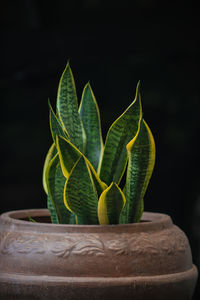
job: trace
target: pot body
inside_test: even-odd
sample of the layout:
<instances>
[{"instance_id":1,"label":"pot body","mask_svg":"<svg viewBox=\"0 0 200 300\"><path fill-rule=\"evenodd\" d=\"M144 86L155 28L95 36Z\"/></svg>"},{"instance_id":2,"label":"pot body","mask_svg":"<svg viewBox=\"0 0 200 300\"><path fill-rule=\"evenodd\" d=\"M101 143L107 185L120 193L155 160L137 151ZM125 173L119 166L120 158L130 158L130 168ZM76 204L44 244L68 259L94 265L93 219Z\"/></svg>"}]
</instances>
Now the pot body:
<instances>
[{"instance_id":1,"label":"pot body","mask_svg":"<svg viewBox=\"0 0 200 300\"><path fill-rule=\"evenodd\" d=\"M45 299L86 300L112 299L141 300L145 299L162 300L174 299L191 300L197 279L197 269L192 263L191 251L187 238L183 232L173 224L169 216L155 213L143 213L142 222L135 224L113 225L104 226L100 225L68 225L44 223L49 220L49 210L28 210L26 211L16 211L2 214L0 218L0 299L11 300L18 299L41 300ZM26 220L28 215L39 222L34 223Z\"/></svg>"}]
</instances>

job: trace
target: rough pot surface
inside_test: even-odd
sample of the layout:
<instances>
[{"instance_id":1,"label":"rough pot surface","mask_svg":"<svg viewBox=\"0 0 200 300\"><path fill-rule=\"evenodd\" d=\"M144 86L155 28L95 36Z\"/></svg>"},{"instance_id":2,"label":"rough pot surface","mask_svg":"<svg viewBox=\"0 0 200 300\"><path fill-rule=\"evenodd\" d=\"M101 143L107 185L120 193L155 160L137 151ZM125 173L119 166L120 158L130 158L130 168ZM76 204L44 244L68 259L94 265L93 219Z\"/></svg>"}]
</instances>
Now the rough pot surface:
<instances>
[{"instance_id":1,"label":"rough pot surface","mask_svg":"<svg viewBox=\"0 0 200 300\"><path fill-rule=\"evenodd\" d=\"M103 226L99 225L56 225L48 223L49 217L49 210L25 210L6 213L0 216L0 299L21 299L35 299L64 299L68 300L87 299L110 299L128 299L163 300L174 299L191 300L197 278L197 269L192 263L191 252L187 237L178 227L173 224L169 216L162 214L144 212L142 222L136 224L114 225ZM34 223L26 220L28 215L39 222Z\"/></svg>"}]
</instances>

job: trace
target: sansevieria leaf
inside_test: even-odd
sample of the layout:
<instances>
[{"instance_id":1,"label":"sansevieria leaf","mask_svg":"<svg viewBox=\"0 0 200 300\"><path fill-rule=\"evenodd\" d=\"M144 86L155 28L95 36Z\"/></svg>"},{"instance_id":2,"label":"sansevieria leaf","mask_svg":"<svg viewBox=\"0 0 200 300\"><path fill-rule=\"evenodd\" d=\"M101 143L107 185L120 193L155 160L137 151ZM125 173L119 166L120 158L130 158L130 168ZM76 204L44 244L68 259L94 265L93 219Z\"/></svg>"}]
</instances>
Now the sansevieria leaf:
<instances>
[{"instance_id":1,"label":"sansevieria leaf","mask_svg":"<svg viewBox=\"0 0 200 300\"><path fill-rule=\"evenodd\" d=\"M66 206L70 211L76 215L76 220L77 224L98 224L97 208L98 202L98 198L95 186L92 177L90 169L84 157L82 155L79 160L75 164L73 168L65 185L64 192L64 202Z\"/></svg>"},{"instance_id":2,"label":"sansevieria leaf","mask_svg":"<svg viewBox=\"0 0 200 300\"><path fill-rule=\"evenodd\" d=\"M101 126L99 109L94 95L89 82L88 82L84 88L80 105L79 110L79 111L84 128L86 135L86 144L85 155L91 163L96 171L97 171L102 154L103 148L103 143L101 131Z\"/></svg>"},{"instance_id":3,"label":"sansevieria leaf","mask_svg":"<svg viewBox=\"0 0 200 300\"><path fill-rule=\"evenodd\" d=\"M126 201L125 197L123 193L116 183L111 183L111 184L107 189L103 191L99 199L98 206L98 215L99 223L103 225L110 224L118 224L119 220L120 214L124 206Z\"/></svg>"},{"instance_id":4,"label":"sansevieria leaf","mask_svg":"<svg viewBox=\"0 0 200 300\"><path fill-rule=\"evenodd\" d=\"M53 205L52 202L52 201L49 195L47 195L47 207L50 213L51 221L53 224L59 224L58 216L57 215L56 210Z\"/></svg>"},{"instance_id":5,"label":"sansevieria leaf","mask_svg":"<svg viewBox=\"0 0 200 300\"><path fill-rule=\"evenodd\" d=\"M141 215L141 210L143 206L142 202L150 179L152 174L155 162L155 144L153 136L150 129L144 119L141 119L140 126L138 132L134 139L131 140L127 146L128 156L129 159L128 164L126 182L126 189L125 187L126 194L126 198L127 214L126 223L139 222Z\"/></svg>"},{"instance_id":6,"label":"sansevieria leaf","mask_svg":"<svg viewBox=\"0 0 200 300\"><path fill-rule=\"evenodd\" d=\"M57 151L55 144L53 143L50 148L46 156L43 169L43 186L44 190L46 193L47 195L48 193L46 179L46 171L49 164L52 158L56 155Z\"/></svg>"},{"instance_id":7,"label":"sansevieria leaf","mask_svg":"<svg viewBox=\"0 0 200 300\"><path fill-rule=\"evenodd\" d=\"M78 111L78 103L76 91L75 84L72 72L70 67L68 63L61 77L59 84L57 98L57 110L59 114L62 124L68 134L70 141L82 152L84 151L85 143L86 138L83 126Z\"/></svg>"},{"instance_id":8,"label":"sansevieria leaf","mask_svg":"<svg viewBox=\"0 0 200 300\"><path fill-rule=\"evenodd\" d=\"M68 138L67 132L65 130L62 126L59 120L55 114L51 106L50 101L49 102L49 112L50 128L51 132L54 143L56 143L56 137L57 135L62 136L66 138Z\"/></svg>"},{"instance_id":9,"label":"sansevieria leaf","mask_svg":"<svg viewBox=\"0 0 200 300\"><path fill-rule=\"evenodd\" d=\"M48 167L46 172L47 184L48 192L52 205L56 212L59 222L64 224L66 223L73 224L74 222L74 217L72 213L68 210L66 208L64 204L64 187L66 180L62 173L60 165L58 153L51 161Z\"/></svg>"},{"instance_id":10,"label":"sansevieria leaf","mask_svg":"<svg viewBox=\"0 0 200 300\"><path fill-rule=\"evenodd\" d=\"M87 158L69 141L64 138L58 136L57 138L57 142L56 143L59 155L62 171L65 177L68 178L72 168L78 159L82 156L84 156L85 160L86 160L91 172L92 176L97 192L98 196L100 196L100 195L105 188L107 188L107 185L101 181L97 173Z\"/></svg>"},{"instance_id":11,"label":"sansevieria leaf","mask_svg":"<svg viewBox=\"0 0 200 300\"><path fill-rule=\"evenodd\" d=\"M127 223L128 209L127 209L128 207L127 200L126 203L120 215L119 224L125 224ZM139 203L137 217L138 223L139 222L143 214L144 208L144 199L142 199ZM125 194L126 196L125 192L125 189L123 189L124 196Z\"/></svg>"},{"instance_id":12,"label":"sansevieria leaf","mask_svg":"<svg viewBox=\"0 0 200 300\"><path fill-rule=\"evenodd\" d=\"M137 133L139 120L141 119L142 111L140 95L139 90L139 82L136 91L136 95L134 100L131 104L126 110L111 126L108 132L106 139L104 151L102 161L100 172L100 177L102 181L109 185L112 181L113 182L119 183L122 177L126 167L127 161L127 155L126 146L130 141Z\"/></svg>"},{"instance_id":13,"label":"sansevieria leaf","mask_svg":"<svg viewBox=\"0 0 200 300\"><path fill-rule=\"evenodd\" d=\"M80 151L68 140L59 136L57 136L56 139L56 145L58 152L60 160L62 171L65 177L68 178L70 172L76 162L80 157L82 155Z\"/></svg>"}]
</instances>

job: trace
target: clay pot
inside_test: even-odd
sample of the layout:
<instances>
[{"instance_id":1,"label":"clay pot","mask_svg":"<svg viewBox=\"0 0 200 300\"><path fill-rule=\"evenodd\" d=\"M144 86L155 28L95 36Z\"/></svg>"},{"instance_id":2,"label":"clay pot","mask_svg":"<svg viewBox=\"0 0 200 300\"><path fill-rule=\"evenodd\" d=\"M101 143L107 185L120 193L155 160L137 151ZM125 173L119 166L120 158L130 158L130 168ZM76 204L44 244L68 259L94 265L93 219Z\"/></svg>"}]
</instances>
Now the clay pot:
<instances>
[{"instance_id":1,"label":"clay pot","mask_svg":"<svg viewBox=\"0 0 200 300\"><path fill-rule=\"evenodd\" d=\"M93 300L122 299L147 300L151 299L168 300L187 300L191 299L197 279L197 269L192 263L191 250L185 234L173 224L169 216L155 213L144 213L141 223L136 224L114 225L103 226L99 225L54 225L49 223L49 212L45 210L26 210L6 213L1 215L0 220L0 299L10 300L19 299L33 300L40 299ZM37 223L27 221L27 215L31 216Z\"/></svg>"}]
</instances>

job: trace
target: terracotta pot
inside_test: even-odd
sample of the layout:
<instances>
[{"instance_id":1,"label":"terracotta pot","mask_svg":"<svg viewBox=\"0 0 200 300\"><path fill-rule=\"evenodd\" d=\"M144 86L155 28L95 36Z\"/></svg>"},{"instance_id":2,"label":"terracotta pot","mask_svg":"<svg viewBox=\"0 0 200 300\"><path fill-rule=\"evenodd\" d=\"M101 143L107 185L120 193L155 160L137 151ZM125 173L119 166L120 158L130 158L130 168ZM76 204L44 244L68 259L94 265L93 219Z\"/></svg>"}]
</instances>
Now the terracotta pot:
<instances>
[{"instance_id":1,"label":"terracotta pot","mask_svg":"<svg viewBox=\"0 0 200 300\"><path fill-rule=\"evenodd\" d=\"M133 299L186 300L191 300L197 278L197 269L192 263L191 251L188 240L183 232L173 224L169 216L155 213L143 213L142 222L137 224L115 225L102 226L98 225L54 225L49 223L49 212L45 210L25 210L6 213L1 215L0 220L0 299L12 299L29 300L43 299L90 300ZM37 223L27 221L27 215L31 216Z\"/></svg>"}]
</instances>

